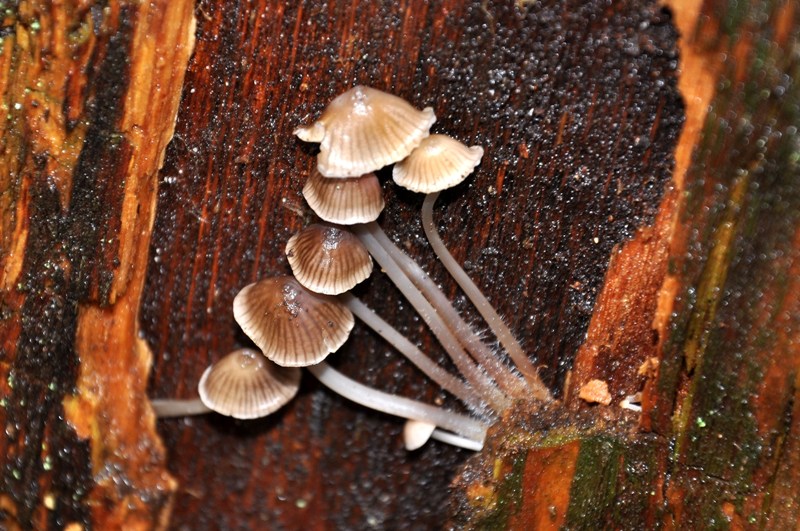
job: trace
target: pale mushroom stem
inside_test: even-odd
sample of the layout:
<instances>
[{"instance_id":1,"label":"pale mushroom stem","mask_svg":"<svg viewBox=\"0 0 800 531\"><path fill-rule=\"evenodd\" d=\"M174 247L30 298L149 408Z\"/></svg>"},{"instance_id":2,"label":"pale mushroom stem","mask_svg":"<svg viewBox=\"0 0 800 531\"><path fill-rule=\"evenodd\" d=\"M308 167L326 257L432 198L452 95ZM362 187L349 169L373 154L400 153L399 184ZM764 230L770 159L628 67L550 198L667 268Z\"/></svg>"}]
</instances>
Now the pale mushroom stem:
<instances>
[{"instance_id":1,"label":"pale mushroom stem","mask_svg":"<svg viewBox=\"0 0 800 531\"><path fill-rule=\"evenodd\" d=\"M483 448L483 442L470 439L448 432L436 429L431 433L431 438L450 445L474 451L481 451Z\"/></svg>"},{"instance_id":2,"label":"pale mushroom stem","mask_svg":"<svg viewBox=\"0 0 800 531\"><path fill-rule=\"evenodd\" d=\"M167 418L188 416L204 414L211 412L212 410L203 404L199 398L193 399L152 399L150 402L152 409L158 418Z\"/></svg>"},{"instance_id":3,"label":"pale mushroom stem","mask_svg":"<svg viewBox=\"0 0 800 531\"><path fill-rule=\"evenodd\" d=\"M548 389L539 376L535 367L523 350L518 341L500 316L479 289L449 252L439 236L434 223L432 213L434 204L439 195L439 192L428 194L423 202L422 213L423 228L430 243L435 253L464 292L470 299L489 326L518 369L522 373L536 398L548 402L552 397Z\"/></svg>"},{"instance_id":4,"label":"pale mushroom stem","mask_svg":"<svg viewBox=\"0 0 800 531\"><path fill-rule=\"evenodd\" d=\"M426 404L421 402L379 391L359 383L343 375L324 362L306 368L324 385L341 396L368 408L403 418L429 422L472 441L483 441L485 437L488 426L482 422L467 416Z\"/></svg>"},{"instance_id":5,"label":"pale mushroom stem","mask_svg":"<svg viewBox=\"0 0 800 531\"><path fill-rule=\"evenodd\" d=\"M416 262L407 255L395 245L378 224L373 222L366 225L368 229L378 242L396 262L415 286L419 289L442 317L446 324L454 333L457 338L467 349L479 365L484 368L505 392L517 398L526 397L529 393L526 383L496 356L455 309L449 299Z\"/></svg>"},{"instance_id":6,"label":"pale mushroom stem","mask_svg":"<svg viewBox=\"0 0 800 531\"><path fill-rule=\"evenodd\" d=\"M384 339L439 386L459 399L475 413L482 416L492 415L475 390L463 381L446 371L427 356L404 336L356 297L349 293L345 293L338 296L342 303L358 318Z\"/></svg>"},{"instance_id":7,"label":"pale mushroom stem","mask_svg":"<svg viewBox=\"0 0 800 531\"><path fill-rule=\"evenodd\" d=\"M486 402L497 412L503 411L509 404L509 399L494 384L480 366L476 365L462 347L460 343L451 330L447 326L438 312L413 284L395 261L368 230L369 224L353 226L353 230L387 275L403 294L423 319L445 349L460 372L474 388L478 391Z\"/></svg>"}]
</instances>

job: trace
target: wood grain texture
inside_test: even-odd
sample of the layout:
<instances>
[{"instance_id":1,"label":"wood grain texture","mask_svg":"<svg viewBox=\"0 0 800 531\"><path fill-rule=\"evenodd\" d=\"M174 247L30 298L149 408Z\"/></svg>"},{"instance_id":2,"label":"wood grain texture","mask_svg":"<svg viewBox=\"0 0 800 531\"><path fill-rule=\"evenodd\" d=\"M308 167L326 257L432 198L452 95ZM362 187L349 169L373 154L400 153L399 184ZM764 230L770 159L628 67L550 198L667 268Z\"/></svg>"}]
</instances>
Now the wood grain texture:
<instances>
[{"instance_id":1,"label":"wood grain texture","mask_svg":"<svg viewBox=\"0 0 800 531\"><path fill-rule=\"evenodd\" d=\"M566 2L404 2L290 5L265 2L199 3L197 46L189 68L175 135L161 173L158 207L142 315L143 331L157 358L150 389L153 396L190 396L205 365L247 341L232 321L231 302L238 289L260 277L289 272L282 248L291 235L313 219L299 194L317 151L290 135L295 126L314 120L330 99L358 82L391 91L420 108L431 105L439 118L433 129L487 149L482 164L468 182L442 198L436 215L445 241L523 341L556 394L583 338L614 246L633 237L639 227L652 224L673 165L672 153L684 115L676 87L676 35L668 14L654 3ZM442 526L448 516L449 482L468 453L433 444L412 455L401 448L400 422L362 410L324 391L306 377L298 398L275 417L245 424L216 417L161 423L172 471L182 485L172 514L175 529L270 527L274 529L376 528L415 529ZM343 371L365 383L413 397L454 404L375 336L359 325L347 345L330 359ZM392 238L423 264L467 313L471 311L425 245L417 216L422 197L396 190L382 173L388 206L380 222ZM444 356L391 284L379 273L356 291L367 303L441 360Z\"/></svg>"},{"instance_id":2,"label":"wood grain texture","mask_svg":"<svg viewBox=\"0 0 800 531\"><path fill-rule=\"evenodd\" d=\"M800 205L796 159L800 62L796 54L784 53L800 43L800 14L794 2L749 2L732 9L723 2L707 2L701 11L714 24L697 24L687 44L716 59L716 89L686 177L686 195L679 214L682 227L672 241L685 251L676 257L674 275L678 282L670 340L664 345L661 375L654 387L652 429L664 433L674 430L676 465L667 497L677 505L676 525L693 527L712 520L729 521L734 526L758 526L769 528L796 524L800 510L796 488L792 496L786 490L787 482L797 480L789 470L797 465L797 455L785 451L796 446L798 418L795 414L800 353L796 346L800 333L800 288L796 274L800 258L798 234ZM675 396L672 420L666 418L669 395Z\"/></svg>"},{"instance_id":3,"label":"wood grain texture","mask_svg":"<svg viewBox=\"0 0 800 531\"><path fill-rule=\"evenodd\" d=\"M611 260L584 344L576 357L570 390L593 378L605 379L617 399L644 386L642 416L584 404L569 391L571 415L549 419L542 411L512 413L496 426L486 452L472 460L458 479L456 525L503 528L550 517L570 528L766 528L796 527L800 512L796 470L798 434L797 402L800 326L800 286L795 279L800 258L797 151L798 139L798 58L794 51L800 38L800 16L795 2L703 2L671 2L682 37L680 89L687 103L687 123L677 147L673 191L665 195L653 227L641 228L633 240L621 244ZM531 502L548 486L530 480L530 472L558 449L569 452L579 440L569 498L537 511ZM638 375L637 364L647 361L647 370Z\"/></svg>"},{"instance_id":4,"label":"wood grain texture","mask_svg":"<svg viewBox=\"0 0 800 531\"><path fill-rule=\"evenodd\" d=\"M164 468L164 452L145 393L151 358L147 345L138 339L138 316L156 200L157 176L174 123L186 64L193 45L194 17L188 2L125 3L19 2L4 8L0 86L5 114L2 120L2 305L0 375L5 435L0 441L4 464L0 500L3 528L38 529L81 527L143 529L164 526L175 483Z\"/></svg>"}]
</instances>

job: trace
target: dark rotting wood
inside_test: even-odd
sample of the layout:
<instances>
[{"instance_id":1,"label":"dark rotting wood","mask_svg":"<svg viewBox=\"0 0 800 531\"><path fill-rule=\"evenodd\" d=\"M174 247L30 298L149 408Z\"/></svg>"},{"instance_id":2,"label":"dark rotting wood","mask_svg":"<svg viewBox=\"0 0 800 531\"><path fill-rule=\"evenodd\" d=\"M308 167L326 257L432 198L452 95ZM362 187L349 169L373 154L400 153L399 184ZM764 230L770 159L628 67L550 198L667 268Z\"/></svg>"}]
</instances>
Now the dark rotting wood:
<instances>
[{"instance_id":1,"label":"dark rotting wood","mask_svg":"<svg viewBox=\"0 0 800 531\"><path fill-rule=\"evenodd\" d=\"M259 2L251 4L203 3L198 6L198 44L187 75L181 112L161 177L158 209L143 311L143 329L157 359L151 387L152 395L189 397L207 364L247 341L233 322L230 303L238 289L260 277L289 272L282 248L290 236L313 218L299 192L314 162L315 148L292 137L292 129L316 118L329 100L358 82L401 95L417 107L432 106L439 120L433 128L487 149L482 164L466 184L444 195L435 214L446 242L520 337L556 395L583 337L614 246L631 238L639 227L652 224L673 165L672 154L684 115L676 87L676 35L668 13L655 3L514 3L274 4ZM411 455L401 448L399 421L365 411L330 394L306 378L298 398L275 417L245 424L216 417L161 423L172 471L181 484L173 514L173 526L190 528L255 526L414 529L440 526L448 516L448 483L468 454L433 444ZM364 327L358 326L346 347L329 359L344 372L375 387L422 399L451 401ZM385 183L388 207L380 222L387 232L455 296L457 292L424 243L418 213L422 198ZM441 351L394 288L378 273L357 291L368 304L440 359Z\"/></svg>"}]
</instances>

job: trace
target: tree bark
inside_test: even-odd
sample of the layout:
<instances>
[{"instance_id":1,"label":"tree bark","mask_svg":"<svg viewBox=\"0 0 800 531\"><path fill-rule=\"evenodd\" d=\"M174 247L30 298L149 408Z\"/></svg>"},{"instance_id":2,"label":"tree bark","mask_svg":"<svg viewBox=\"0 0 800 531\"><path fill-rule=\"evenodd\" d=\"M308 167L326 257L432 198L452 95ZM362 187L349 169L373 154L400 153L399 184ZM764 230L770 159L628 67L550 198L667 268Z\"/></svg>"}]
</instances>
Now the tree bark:
<instances>
[{"instance_id":1,"label":"tree bark","mask_svg":"<svg viewBox=\"0 0 800 531\"><path fill-rule=\"evenodd\" d=\"M509 2L293 3L255 2L20 3L4 14L1 87L7 112L2 134L2 388L5 456L0 502L6 527L54 527L223 529L497 528L787 527L798 519L798 290L797 68L798 14L795 5L652 2ZM333 97L358 83L390 91L437 113L435 129L487 150L476 174L441 198L435 214L444 240L521 339L558 401L552 404L519 403L502 418L479 455L433 443L412 454L402 449L399 421L351 405L305 376L299 397L272 417L248 422L213 416L155 423L145 396L191 397L205 366L248 341L232 319L231 301L241 287L259 278L290 272L282 249L291 235L314 218L299 194L317 151L292 135L293 128L314 120ZM349 376L380 389L456 408L458 402L428 381L376 336L358 324L349 342L329 360ZM388 207L379 222L395 241L424 266L471 320L479 321L424 242L418 216L422 198L397 189L382 172ZM438 360L446 356L384 275L375 273L356 294ZM594 380L608 385L610 405L589 404L580 394ZM619 408L621 399L642 391L642 413Z\"/></svg>"},{"instance_id":2,"label":"tree bark","mask_svg":"<svg viewBox=\"0 0 800 531\"><path fill-rule=\"evenodd\" d=\"M585 340L575 358L566 401L570 411L516 412L499 425L488 448L461 472L454 522L472 527L545 528L796 528L800 513L797 467L800 420L797 415L800 317L798 194L797 146L798 58L785 53L799 42L797 4L745 3L733 9L721 2L689 3L671 2L681 35L681 74L679 87L686 103L686 122L677 149L671 190L665 195L653 227L642 227L613 253ZM607 382L615 401L639 390L643 391L641 415L604 410L589 412L576 391L596 378ZM520 433L537 434L518 442Z\"/></svg>"},{"instance_id":3,"label":"tree bark","mask_svg":"<svg viewBox=\"0 0 800 531\"><path fill-rule=\"evenodd\" d=\"M2 356L0 366L5 436L2 440L3 474L0 498L4 529L63 528L145 529L165 526L175 482L165 469L164 450L145 393L152 355L140 336L139 315L156 203L158 172L173 131L186 65L191 54L195 25L190 2L88 4L77 2L32 2L15 3L4 12L0 88L5 112L2 124L2 297Z\"/></svg>"}]
</instances>

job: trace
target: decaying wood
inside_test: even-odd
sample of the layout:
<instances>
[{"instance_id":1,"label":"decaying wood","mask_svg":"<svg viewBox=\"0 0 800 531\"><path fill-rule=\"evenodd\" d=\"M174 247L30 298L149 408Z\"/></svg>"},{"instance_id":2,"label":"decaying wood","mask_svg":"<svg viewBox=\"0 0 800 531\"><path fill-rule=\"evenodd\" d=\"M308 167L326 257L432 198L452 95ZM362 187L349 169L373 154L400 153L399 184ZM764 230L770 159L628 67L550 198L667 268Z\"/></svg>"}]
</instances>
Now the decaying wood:
<instances>
[{"instance_id":1,"label":"decaying wood","mask_svg":"<svg viewBox=\"0 0 800 531\"><path fill-rule=\"evenodd\" d=\"M195 37L191 2L85 4L77 2L21 2L5 12L2 46L2 93L4 102L2 176L2 358L3 414L6 437L1 441L4 460L2 491L3 528L65 528L144 529L165 526L175 482L166 471L163 448L145 394L152 354L139 336L138 317L156 202L158 171L173 130L185 70Z\"/></svg>"},{"instance_id":2,"label":"decaying wood","mask_svg":"<svg viewBox=\"0 0 800 531\"><path fill-rule=\"evenodd\" d=\"M706 528L720 526L739 528L795 528L800 511L796 469L799 420L797 416L800 308L797 171L790 154L797 144L797 74L798 58L784 52L797 44L799 27L796 4L744 3L733 13L720 3L674 2L675 20L682 34L680 89L686 103L687 122L678 145L671 192L665 196L653 227L643 228L615 251L584 342L575 360L569 389L576 390L593 379L608 381L616 400L643 389L642 416L600 408L587 425L578 417L590 408L571 390L568 401L575 411L559 424L540 413L511 416L499 426L488 451L469 465L459 483L464 487L455 521L467 525L507 527L537 523L544 527L593 528ZM545 476L554 465L569 471L569 493L539 501L555 488L547 486ZM542 435L520 439L519 434L539 431Z\"/></svg>"},{"instance_id":3,"label":"decaying wood","mask_svg":"<svg viewBox=\"0 0 800 531\"><path fill-rule=\"evenodd\" d=\"M19 3L3 14L0 85L6 112L2 125L0 385L6 431L0 504L4 527L150 528L170 523L176 529L436 528L446 525L484 528L709 527L713 521L739 526L792 527L798 518L800 435L797 348L800 309L797 168L797 57L798 11L794 4L671 2L668 9L654 2L345 2L204 2ZM290 133L314 118L334 96L358 82L385 89L437 112L436 130L487 149L482 164L466 184L442 196L436 214L444 240L525 344L559 403L518 405L492 430L485 450L476 456L433 443L412 454L402 448L399 422L350 404L305 379L299 397L275 416L245 423L216 416L159 422L166 458L144 395L152 352L149 395L189 397L207 364L247 342L229 311L237 289L260 277L289 272L282 249L292 233L313 219L299 192L317 153ZM459 407L374 335L358 325L348 344L330 360L349 376L384 390ZM423 241L417 214L422 198L397 190L382 173L388 206L380 222L392 237L425 267L473 320L473 313ZM446 357L385 277L376 273L357 294L439 360ZM606 382L612 400L607 407L581 399L579 390L592 381ZM619 401L641 390L644 412L622 410Z\"/></svg>"},{"instance_id":4,"label":"decaying wood","mask_svg":"<svg viewBox=\"0 0 800 531\"><path fill-rule=\"evenodd\" d=\"M234 9L203 3L196 52L187 74L182 109L164 167L142 324L157 359L152 394L188 397L206 365L245 340L230 315L231 300L239 288L259 277L288 272L282 249L290 236L312 218L299 193L314 161L315 149L290 135L297 125L310 122L335 95L358 82L389 90L421 107L431 105L438 118L435 129L486 148L486 157L468 184L444 196L435 214L447 243L530 349L552 389L559 393L565 369L583 340L612 249L652 223L673 166L672 154L684 115L676 87L676 33L658 4L487 4L441 3L275 6L265 3ZM266 521L275 527L404 528L438 527L447 519L450 479L467 454L433 444L412 455L403 450L397 421L369 413L323 391L307 379L298 398L275 417L243 424L215 417L162 424L172 469L181 484L172 523L190 528L252 526ZM359 326L347 345L330 359L346 373L366 383L404 395L453 403L369 332ZM388 207L380 224L455 296L457 292L423 241L417 213L422 199L385 183ZM439 349L387 280L377 273L357 293L386 319L398 325L435 357L443 358Z\"/></svg>"}]
</instances>

